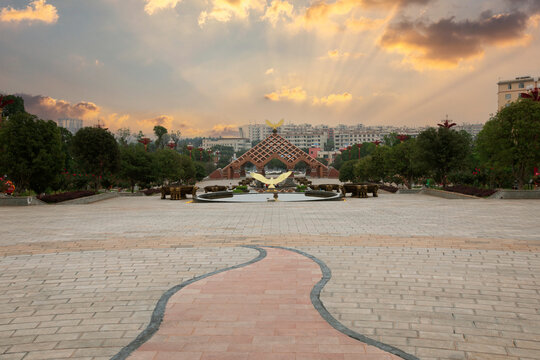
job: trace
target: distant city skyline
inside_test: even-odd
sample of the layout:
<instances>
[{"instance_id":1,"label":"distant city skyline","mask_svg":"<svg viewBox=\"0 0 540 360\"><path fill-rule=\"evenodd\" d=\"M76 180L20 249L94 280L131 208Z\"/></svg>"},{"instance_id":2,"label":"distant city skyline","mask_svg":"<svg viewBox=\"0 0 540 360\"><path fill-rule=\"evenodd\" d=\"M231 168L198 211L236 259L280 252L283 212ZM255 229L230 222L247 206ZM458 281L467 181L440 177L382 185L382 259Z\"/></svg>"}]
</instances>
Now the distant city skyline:
<instances>
[{"instance_id":1,"label":"distant city skyline","mask_svg":"<svg viewBox=\"0 0 540 360\"><path fill-rule=\"evenodd\" d=\"M539 76L535 60L540 57L538 26L540 22L540 2L536 0L397 0L324 0L320 1L252 0L156 0L114 1L4 0L0 6L1 52L0 93L22 95L28 111L46 119L72 118L84 120L85 126L100 122L112 130L124 127L150 135L155 124L182 131L183 136L233 136L241 125L284 118L288 123L366 125L433 126L447 115L458 123L483 123L498 109L497 82L523 76Z\"/></svg>"}]
</instances>

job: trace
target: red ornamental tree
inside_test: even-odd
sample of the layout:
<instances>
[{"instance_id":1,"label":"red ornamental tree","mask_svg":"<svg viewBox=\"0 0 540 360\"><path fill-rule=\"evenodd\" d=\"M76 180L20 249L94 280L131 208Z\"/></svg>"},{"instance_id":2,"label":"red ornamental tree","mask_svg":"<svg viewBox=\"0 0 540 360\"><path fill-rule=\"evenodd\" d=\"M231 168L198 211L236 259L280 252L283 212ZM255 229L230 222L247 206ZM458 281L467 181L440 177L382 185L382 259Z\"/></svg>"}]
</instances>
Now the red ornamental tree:
<instances>
[{"instance_id":1,"label":"red ornamental tree","mask_svg":"<svg viewBox=\"0 0 540 360\"><path fill-rule=\"evenodd\" d=\"M402 134L401 134L397 136L397 138L401 143L408 139L408 135Z\"/></svg>"},{"instance_id":2,"label":"red ornamental tree","mask_svg":"<svg viewBox=\"0 0 540 360\"><path fill-rule=\"evenodd\" d=\"M14 102L14 100L13 99L5 100L3 95L0 95L0 124L1 124L3 120L2 116L3 110L4 107Z\"/></svg>"},{"instance_id":3,"label":"red ornamental tree","mask_svg":"<svg viewBox=\"0 0 540 360\"><path fill-rule=\"evenodd\" d=\"M531 99L534 101L540 101L540 96L538 87L536 87L529 93L522 93L519 95L523 98Z\"/></svg>"},{"instance_id":4,"label":"red ornamental tree","mask_svg":"<svg viewBox=\"0 0 540 360\"><path fill-rule=\"evenodd\" d=\"M147 151L147 145L152 141L148 138L144 137L145 138L141 138L138 142L143 144L145 148L145 151Z\"/></svg>"}]
</instances>

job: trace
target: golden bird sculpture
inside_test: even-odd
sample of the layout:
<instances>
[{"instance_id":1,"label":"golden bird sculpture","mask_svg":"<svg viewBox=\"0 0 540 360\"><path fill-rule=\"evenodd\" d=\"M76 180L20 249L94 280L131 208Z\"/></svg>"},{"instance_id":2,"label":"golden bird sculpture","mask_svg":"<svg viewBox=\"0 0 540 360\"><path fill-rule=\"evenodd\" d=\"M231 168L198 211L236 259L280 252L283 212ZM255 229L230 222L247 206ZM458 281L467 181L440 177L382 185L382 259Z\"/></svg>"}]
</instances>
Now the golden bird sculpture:
<instances>
[{"instance_id":1,"label":"golden bird sculpture","mask_svg":"<svg viewBox=\"0 0 540 360\"><path fill-rule=\"evenodd\" d=\"M282 182L288 178L291 175L292 171L288 171L288 172L282 174L275 178L267 178L264 176L260 174L252 172L250 173L251 177L265 184L269 185L268 189L274 189L276 184L278 184Z\"/></svg>"},{"instance_id":2,"label":"golden bird sculpture","mask_svg":"<svg viewBox=\"0 0 540 360\"><path fill-rule=\"evenodd\" d=\"M265 120L267 125L272 128L274 132L277 132L277 128L278 128L283 125L284 121L284 119L282 119L276 124L275 124L269 121L270 120Z\"/></svg>"}]
</instances>

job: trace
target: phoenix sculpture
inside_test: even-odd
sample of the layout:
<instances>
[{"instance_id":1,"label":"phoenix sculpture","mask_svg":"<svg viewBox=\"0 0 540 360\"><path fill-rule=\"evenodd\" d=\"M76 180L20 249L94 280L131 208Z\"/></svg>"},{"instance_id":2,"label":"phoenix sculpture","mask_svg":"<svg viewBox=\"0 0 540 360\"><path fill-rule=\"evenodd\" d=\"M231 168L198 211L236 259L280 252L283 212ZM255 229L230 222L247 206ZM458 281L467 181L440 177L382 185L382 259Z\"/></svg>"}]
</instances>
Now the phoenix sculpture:
<instances>
[{"instance_id":1,"label":"phoenix sculpture","mask_svg":"<svg viewBox=\"0 0 540 360\"><path fill-rule=\"evenodd\" d=\"M252 172L250 173L251 177L265 184L269 184L268 188L270 189L274 189L276 184L278 184L282 182L288 178L291 175L292 171L288 171L288 172L282 174L275 178L267 178L264 176L260 174Z\"/></svg>"}]
</instances>

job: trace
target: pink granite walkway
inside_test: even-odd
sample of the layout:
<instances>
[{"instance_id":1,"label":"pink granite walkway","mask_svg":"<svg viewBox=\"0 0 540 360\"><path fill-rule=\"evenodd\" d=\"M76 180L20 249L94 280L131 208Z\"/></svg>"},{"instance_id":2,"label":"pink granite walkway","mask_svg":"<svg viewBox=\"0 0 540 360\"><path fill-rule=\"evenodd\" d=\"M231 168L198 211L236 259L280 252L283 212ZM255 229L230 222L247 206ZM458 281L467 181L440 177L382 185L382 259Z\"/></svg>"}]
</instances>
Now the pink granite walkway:
<instances>
[{"instance_id":1,"label":"pink granite walkway","mask_svg":"<svg viewBox=\"0 0 540 360\"><path fill-rule=\"evenodd\" d=\"M243 268L228 271L204 279L187 286L171 297L167 305L163 321L158 332L130 356L130 360L164 360L168 359L219 360L231 359L238 360L292 359L387 360L400 358L368 345L342 334L329 325L314 308L310 300L310 293L313 287L321 278L321 272L318 265L304 256L287 250L267 248L267 258Z\"/></svg>"}]
</instances>

